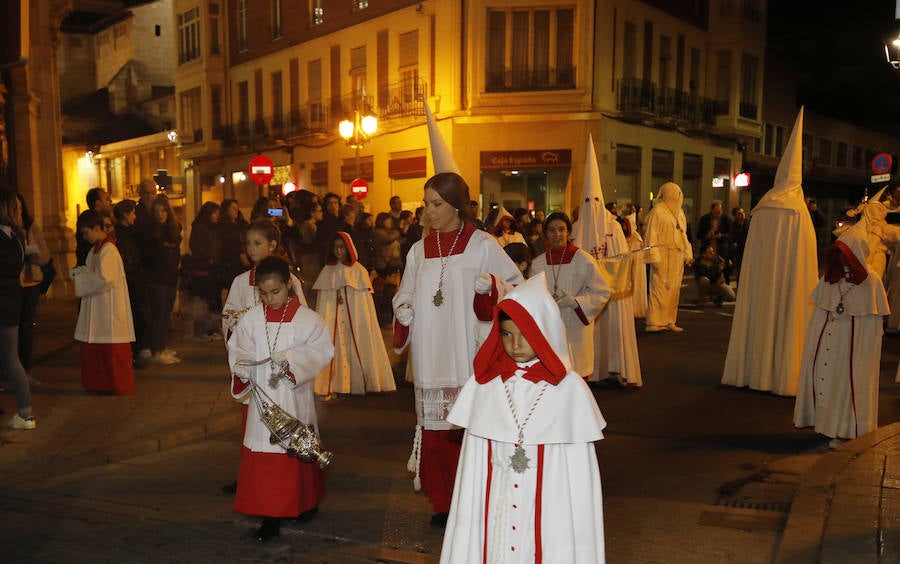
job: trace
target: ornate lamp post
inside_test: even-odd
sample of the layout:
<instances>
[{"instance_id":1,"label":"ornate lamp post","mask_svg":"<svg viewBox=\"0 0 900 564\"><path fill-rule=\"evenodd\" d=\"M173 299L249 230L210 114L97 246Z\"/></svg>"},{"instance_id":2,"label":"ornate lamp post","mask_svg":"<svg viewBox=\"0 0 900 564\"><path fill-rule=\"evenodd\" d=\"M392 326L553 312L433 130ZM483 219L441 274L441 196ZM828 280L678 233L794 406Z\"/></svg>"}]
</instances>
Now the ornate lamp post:
<instances>
[{"instance_id":1,"label":"ornate lamp post","mask_svg":"<svg viewBox=\"0 0 900 564\"><path fill-rule=\"evenodd\" d=\"M377 117L369 113L362 114L359 109L355 109L353 119L345 119L339 123L339 132L341 136L347 143L349 147L355 149L355 157L356 177L360 176L359 150L367 143L377 130Z\"/></svg>"}]
</instances>

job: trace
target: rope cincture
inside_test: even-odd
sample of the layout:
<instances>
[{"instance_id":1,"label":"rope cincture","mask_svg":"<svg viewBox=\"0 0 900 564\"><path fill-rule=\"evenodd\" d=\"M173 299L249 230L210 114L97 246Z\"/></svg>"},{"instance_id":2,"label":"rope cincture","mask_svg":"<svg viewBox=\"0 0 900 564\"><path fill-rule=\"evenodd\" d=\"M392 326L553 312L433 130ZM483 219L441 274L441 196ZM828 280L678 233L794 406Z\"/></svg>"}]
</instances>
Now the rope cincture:
<instances>
[{"instance_id":1,"label":"rope cincture","mask_svg":"<svg viewBox=\"0 0 900 564\"><path fill-rule=\"evenodd\" d=\"M413 443L413 448L407 463L407 470L412 473L414 473L413 486L415 491L421 491L420 467L421 459L422 427L421 425L416 425Z\"/></svg>"}]
</instances>

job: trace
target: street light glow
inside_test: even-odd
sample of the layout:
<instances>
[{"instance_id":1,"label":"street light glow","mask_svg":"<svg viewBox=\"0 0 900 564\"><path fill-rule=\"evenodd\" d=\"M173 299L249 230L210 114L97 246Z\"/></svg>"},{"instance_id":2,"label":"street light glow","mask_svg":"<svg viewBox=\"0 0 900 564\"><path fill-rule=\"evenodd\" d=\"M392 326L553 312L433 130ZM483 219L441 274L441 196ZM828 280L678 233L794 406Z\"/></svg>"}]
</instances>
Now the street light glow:
<instances>
[{"instance_id":1,"label":"street light glow","mask_svg":"<svg viewBox=\"0 0 900 564\"><path fill-rule=\"evenodd\" d=\"M371 135L375 133L377 129L377 118L372 115L367 115L361 118L362 131L367 135Z\"/></svg>"},{"instance_id":2,"label":"street light glow","mask_svg":"<svg viewBox=\"0 0 900 564\"><path fill-rule=\"evenodd\" d=\"M349 120L345 119L339 123L339 132L342 138L349 140L353 135L355 127L353 122Z\"/></svg>"}]
</instances>

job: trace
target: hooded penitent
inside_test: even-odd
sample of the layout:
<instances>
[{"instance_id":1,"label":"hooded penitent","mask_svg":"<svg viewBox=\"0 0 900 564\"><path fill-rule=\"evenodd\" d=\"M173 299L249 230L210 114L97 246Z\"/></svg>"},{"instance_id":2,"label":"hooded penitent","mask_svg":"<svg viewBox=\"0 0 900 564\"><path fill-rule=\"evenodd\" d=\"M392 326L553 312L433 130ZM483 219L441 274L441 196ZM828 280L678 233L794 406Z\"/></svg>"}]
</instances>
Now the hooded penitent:
<instances>
[{"instance_id":1,"label":"hooded penitent","mask_svg":"<svg viewBox=\"0 0 900 564\"><path fill-rule=\"evenodd\" d=\"M801 109L776 173L774 184L753 210L741 268L741 275L727 355L721 383L791 396L796 395L802 357L801 344L804 340L812 309L809 299L818 276L815 232L805 200L801 184L803 113Z\"/></svg>"},{"instance_id":2,"label":"hooded penitent","mask_svg":"<svg viewBox=\"0 0 900 564\"><path fill-rule=\"evenodd\" d=\"M845 439L855 438L877 428L878 415L878 388L880 372L883 316L888 314L887 298L881 281L866 263L868 251L867 234L864 225L857 224L846 231L825 251L825 271L812 294L815 307L807 329L793 423L798 427L814 426L817 432L830 437Z\"/></svg>"},{"instance_id":3,"label":"hooded penitent","mask_svg":"<svg viewBox=\"0 0 900 564\"><path fill-rule=\"evenodd\" d=\"M625 384L636 387L643 386L635 332L633 303L631 297L634 291L632 271L634 264L624 232L612 213L606 209L592 138L588 136L585 161L585 173L578 221L572 226L575 245L592 255L598 262L611 291L610 301L596 321L598 329L594 332L595 346L595 365L591 380L596 381L604 380L611 375Z\"/></svg>"},{"instance_id":4,"label":"hooded penitent","mask_svg":"<svg viewBox=\"0 0 900 564\"><path fill-rule=\"evenodd\" d=\"M468 564L475 562L604 562L602 491L593 441L601 439L605 422L588 387L577 373L570 371L565 329L542 273L513 289L496 305L491 333L475 358L475 372L459 395L447 421L466 428L452 504L441 554L441 563ZM529 362L516 363L504 352L498 316L501 311L506 313L526 337L538 357ZM524 469L510 458L524 457Z\"/></svg>"}]
</instances>

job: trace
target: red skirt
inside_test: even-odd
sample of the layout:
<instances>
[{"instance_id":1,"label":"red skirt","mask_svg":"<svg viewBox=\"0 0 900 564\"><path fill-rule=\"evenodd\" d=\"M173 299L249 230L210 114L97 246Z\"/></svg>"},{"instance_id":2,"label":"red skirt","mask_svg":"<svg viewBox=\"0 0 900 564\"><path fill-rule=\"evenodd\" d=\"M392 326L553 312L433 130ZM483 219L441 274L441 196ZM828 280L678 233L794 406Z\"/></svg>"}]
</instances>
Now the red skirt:
<instances>
[{"instance_id":1,"label":"red skirt","mask_svg":"<svg viewBox=\"0 0 900 564\"><path fill-rule=\"evenodd\" d=\"M272 517L296 517L302 513L317 506L324 497L324 476L316 463L304 462L288 454L254 452L243 445L241 456L234 510L245 514Z\"/></svg>"},{"instance_id":2,"label":"red skirt","mask_svg":"<svg viewBox=\"0 0 900 564\"><path fill-rule=\"evenodd\" d=\"M120 395L134 394L135 389L132 355L131 343L81 343L81 376L83 388L87 391L100 392L110 392Z\"/></svg>"},{"instance_id":3,"label":"red skirt","mask_svg":"<svg viewBox=\"0 0 900 564\"><path fill-rule=\"evenodd\" d=\"M422 436L420 470L420 477L422 488L432 504L435 513L449 513L458 463L460 455L463 430L430 431L423 429Z\"/></svg>"}]
</instances>

